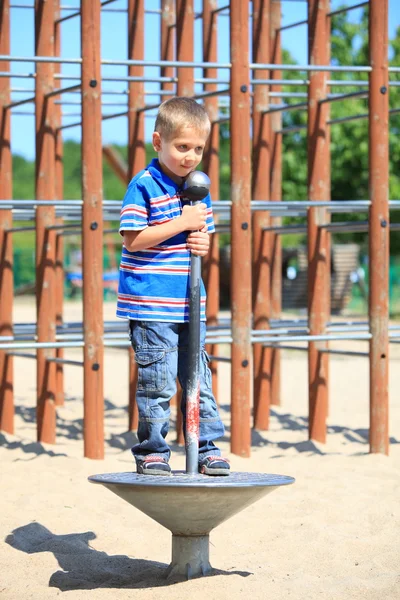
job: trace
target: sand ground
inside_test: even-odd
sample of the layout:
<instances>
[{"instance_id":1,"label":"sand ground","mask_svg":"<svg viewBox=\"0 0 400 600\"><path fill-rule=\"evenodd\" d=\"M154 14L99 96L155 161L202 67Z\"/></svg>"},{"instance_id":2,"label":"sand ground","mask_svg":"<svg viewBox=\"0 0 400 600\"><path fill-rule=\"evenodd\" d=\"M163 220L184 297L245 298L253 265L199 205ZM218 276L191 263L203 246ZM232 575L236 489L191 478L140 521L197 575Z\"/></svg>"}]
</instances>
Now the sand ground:
<instances>
[{"instance_id":1,"label":"sand ground","mask_svg":"<svg viewBox=\"0 0 400 600\"><path fill-rule=\"evenodd\" d=\"M367 359L332 356L330 366L330 409L327 444L323 445L307 441L307 365L305 352L283 352L281 407L273 407L270 431L254 432L251 459L230 455L230 365L220 364L219 393L221 411L227 430L221 446L235 470L291 475L297 479L295 485L279 488L211 532L210 559L215 571L209 577L179 582L166 581L162 574L171 557L171 533L103 487L87 483L89 474L134 470L129 450L136 436L127 431L128 364L126 351L107 350L105 360L105 404L106 458L100 462L83 458L82 423L82 368L65 366L66 404L58 409L56 446L36 443L35 408L35 360L15 358L15 435L0 434L1 482L0 543L0 598L7 600L45 600L65 596L74 600L112 598L124 600L129 598L174 600L205 597L211 600L248 598L259 599L391 600L400 598L400 346L393 346L390 361L390 456L368 454L369 403ZM34 321L34 302L24 300L16 305L15 322ZM175 444L173 427L169 438L173 449L172 468L184 469L184 451ZM66 320L81 319L81 306L73 303L66 306ZM80 360L81 350L67 350L65 356ZM105 305L105 318L113 318L113 303ZM367 349L359 341L345 347Z\"/></svg>"}]
</instances>

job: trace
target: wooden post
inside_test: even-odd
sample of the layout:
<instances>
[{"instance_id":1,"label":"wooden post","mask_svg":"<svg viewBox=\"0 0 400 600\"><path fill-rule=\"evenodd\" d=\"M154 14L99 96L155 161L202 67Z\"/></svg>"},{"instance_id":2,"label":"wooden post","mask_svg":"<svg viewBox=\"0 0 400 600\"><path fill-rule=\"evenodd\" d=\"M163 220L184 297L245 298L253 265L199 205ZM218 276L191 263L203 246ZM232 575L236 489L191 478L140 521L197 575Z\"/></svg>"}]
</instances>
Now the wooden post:
<instances>
[{"instance_id":1,"label":"wooden post","mask_svg":"<svg viewBox=\"0 0 400 600\"><path fill-rule=\"evenodd\" d=\"M171 61L174 59L175 41L176 21L175 8L175 4L174 0L161 0L161 36L160 59L164 61ZM160 77L174 77L175 70L174 67L161 67L160 72ZM162 89L168 91L172 91L176 88L176 84L173 82L164 82L160 85ZM161 96L161 100L164 101L168 99L171 95L166 94Z\"/></svg>"},{"instance_id":2,"label":"wooden post","mask_svg":"<svg viewBox=\"0 0 400 600\"><path fill-rule=\"evenodd\" d=\"M84 359L84 454L86 458L100 459L104 458L104 415L103 374L104 354L103 339L103 240L102 187L101 96L100 31L100 2L96 0L85 0L81 5L82 90L82 188L83 200L82 223L83 285Z\"/></svg>"},{"instance_id":3,"label":"wooden post","mask_svg":"<svg viewBox=\"0 0 400 600\"><path fill-rule=\"evenodd\" d=\"M251 157L250 140L250 120L249 37L248 33L249 7L249 0L238 0L230 4L230 29L231 75L230 81L231 107L230 131L231 135L231 193L232 205L231 228L231 298L232 320L232 370L231 383L232 395L231 418L231 449L234 454L246 457L250 456L251 435L250 424L250 400L252 375L251 318L251 228L250 161Z\"/></svg>"},{"instance_id":4,"label":"wooden post","mask_svg":"<svg viewBox=\"0 0 400 600\"><path fill-rule=\"evenodd\" d=\"M0 210L0 336L13 336L12 314L13 304L13 255L12 234L6 231L12 227L12 210ZM12 198L12 160L10 134L10 123L11 111L6 108L10 101L10 81L8 77L0 78L0 200L8 200ZM0 430L9 433L14 433L13 367L13 357L4 351L0 351ZM9 0L4 0L0 5L0 55L10 55L10 5ZM6 72L10 71L10 65L8 61L0 61L0 70Z\"/></svg>"},{"instance_id":5,"label":"wooden post","mask_svg":"<svg viewBox=\"0 0 400 600\"><path fill-rule=\"evenodd\" d=\"M55 278L56 232L48 227L55 224L55 206L38 206L36 210L36 284L37 318L37 342L54 342L56 331ZM55 129L54 100L46 95L54 90L54 64L38 62L36 66L35 93L36 125L36 200L55 200ZM51 348L38 348L37 353L37 439L42 442L55 443L56 433L56 413L55 409L56 389L56 364L46 359L55 357L55 350ZM43 0L35 0L35 52L37 56L54 56L54 22L55 18L54 3Z\"/></svg>"},{"instance_id":6,"label":"wooden post","mask_svg":"<svg viewBox=\"0 0 400 600\"><path fill-rule=\"evenodd\" d=\"M369 94L369 184L371 205L369 218L370 222L369 241L369 267L370 277L369 308L370 328L372 336L370 343L370 452L389 454L389 396L388 392L389 370L388 320L389 276L389 208L388 204L389 192L388 126L389 94L388 59L388 0L370 0L369 11L369 28L370 62L371 66Z\"/></svg>"},{"instance_id":7,"label":"wooden post","mask_svg":"<svg viewBox=\"0 0 400 600\"><path fill-rule=\"evenodd\" d=\"M219 126L218 121L219 117L218 96L213 96L204 100L204 104L211 121L211 130L204 157L204 169L207 173L211 182L210 193L213 201L220 199L219 181ZM207 326L216 326L218 322L218 315L220 302L219 285L219 235L215 232L211 237L211 243L208 255L203 261L204 279L207 291ZM204 0L203 5L203 62L217 62L217 14L213 12L217 7L217 0ZM214 396L218 402L218 361L211 361L210 366L212 377L212 384ZM217 78L217 68L205 68L203 74L205 78ZM218 344L208 344L206 348L208 354L218 356ZM204 84L204 90L209 93L218 89L216 83ZM219 220L214 215L215 224Z\"/></svg>"},{"instance_id":8,"label":"wooden post","mask_svg":"<svg viewBox=\"0 0 400 600\"><path fill-rule=\"evenodd\" d=\"M62 104L54 104L54 111L55 135L55 199L62 200L64 195L63 148L63 144L62 131L58 129L62 124ZM56 283L55 288L56 316L56 326L63 325L64 280L64 238L61 231L56 237L56 251L55 274ZM64 367L59 362L56 366L56 397L55 402L57 406L64 404ZM61 24L57 22L61 15L60 6L60 0L54 0L55 9L54 50L55 56L60 56L61 40ZM64 358L64 348L56 348L56 357L60 359ZM61 87L61 81L58 79L54 79L54 88ZM60 73L60 65L56 63L54 66L55 73ZM63 219L58 219L57 224L63 224Z\"/></svg>"},{"instance_id":9,"label":"wooden post","mask_svg":"<svg viewBox=\"0 0 400 600\"><path fill-rule=\"evenodd\" d=\"M330 199L330 140L329 129L326 123L329 117L329 105L318 101L326 97L328 72L309 71L308 124L308 196L311 201L326 201ZM310 335L323 334L329 317L330 266L329 235L321 226L327 219L327 210L323 208L310 208L308 215L308 317ZM309 386L309 438L324 443L326 439L326 424L328 404L328 379L329 356L321 351L327 347L327 342L310 342L308 354ZM329 45L330 35L328 14L329 10L329 0L310 0L308 4L308 21L309 65L329 65Z\"/></svg>"},{"instance_id":10,"label":"wooden post","mask_svg":"<svg viewBox=\"0 0 400 600\"><path fill-rule=\"evenodd\" d=\"M176 0L176 57L178 61L193 62L194 52L194 15L193 0ZM190 97L194 95L194 79L193 68L185 67L177 67L177 74L178 78L177 87L177 96L183 96ZM182 415L180 410L180 402L178 399L177 406L177 443L183 446L184 442L182 424ZM178 387L177 397L180 398L179 387Z\"/></svg>"},{"instance_id":11,"label":"wooden post","mask_svg":"<svg viewBox=\"0 0 400 600\"><path fill-rule=\"evenodd\" d=\"M146 166L146 159L144 135L144 114L143 109L145 105L144 86L144 81L133 81L128 84L129 93L128 98L128 183L132 177ZM144 60L144 0L129 0L128 5L128 59ZM138 413L136 401L136 393L138 373L137 365L134 358L134 351L130 347L129 352L129 430L136 430L138 426ZM144 66L128 66L128 75L132 77L143 77Z\"/></svg>"},{"instance_id":12,"label":"wooden post","mask_svg":"<svg viewBox=\"0 0 400 600\"><path fill-rule=\"evenodd\" d=\"M276 112L271 119L271 154L270 177L270 197L272 201L282 201L282 134L278 133L282 128L282 112ZM282 249L281 238L279 234L273 233L271 237L270 251L271 268L271 318L280 319L282 311ZM281 1L275 0L270 5L271 49L271 63L282 64L281 40L280 28L281 24ZM271 405L281 405L280 392L281 350L273 347L271 359ZM281 80L282 76L281 70L272 70L271 79ZM281 217L273 217L270 223L274 226L279 226L283 223ZM282 87L279 83L270 86L270 92L281 92ZM279 103L283 100L280 98L271 98L271 104Z\"/></svg>"},{"instance_id":13,"label":"wooden post","mask_svg":"<svg viewBox=\"0 0 400 600\"><path fill-rule=\"evenodd\" d=\"M262 230L270 225L270 215L268 211L256 211L253 215L253 303L254 329L269 329L270 325L271 301L271 259L270 254L271 234ZM252 118L253 126L252 196L252 200L262 200L266 201L270 199L270 116L263 113L269 108L269 86L264 84L254 85ZM269 414L271 398L271 364L272 348L263 347L262 343L257 343L253 345L254 369L254 413L253 420L255 429L267 430L269 426ZM253 63L268 63L270 58L270 0L253 0ZM264 69L258 69L254 71L254 79L269 79L269 71Z\"/></svg>"}]
</instances>

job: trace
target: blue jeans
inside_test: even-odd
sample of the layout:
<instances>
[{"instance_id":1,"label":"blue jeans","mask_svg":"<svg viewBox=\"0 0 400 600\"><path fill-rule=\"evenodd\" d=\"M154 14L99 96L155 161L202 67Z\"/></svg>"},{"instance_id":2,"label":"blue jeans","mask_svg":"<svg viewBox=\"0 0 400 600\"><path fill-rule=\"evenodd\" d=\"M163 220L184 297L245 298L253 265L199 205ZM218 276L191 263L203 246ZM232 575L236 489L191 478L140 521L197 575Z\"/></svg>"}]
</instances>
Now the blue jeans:
<instances>
[{"instance_id":1,"label":"blue jeans","mask_svg":"<svg viewBox=\"0 0 400 600\"><path fill-rule=\"evenodd\" d=\"M170 449L165 439L169 429L170 401L176 392L176 378L178 377L182 389L181 408L183 416L183 427L185 432L186 386L188 374L188 341L189 323L140 321L130 320L130 335L138 370L138 380L136 398L139 416L138 435L139 442L131 449L137 463L149 455L159 456L168 461L171 453ZM201 322L201 341L200 396L199 445L199 464L206 456L220 455L220 451L213 442L224 434L224 426L220 418L216 402L212 392L211 381L211 374L208 364L209 359L204 349L206 326L205 322Z\"/></svg>"}]
</instances>

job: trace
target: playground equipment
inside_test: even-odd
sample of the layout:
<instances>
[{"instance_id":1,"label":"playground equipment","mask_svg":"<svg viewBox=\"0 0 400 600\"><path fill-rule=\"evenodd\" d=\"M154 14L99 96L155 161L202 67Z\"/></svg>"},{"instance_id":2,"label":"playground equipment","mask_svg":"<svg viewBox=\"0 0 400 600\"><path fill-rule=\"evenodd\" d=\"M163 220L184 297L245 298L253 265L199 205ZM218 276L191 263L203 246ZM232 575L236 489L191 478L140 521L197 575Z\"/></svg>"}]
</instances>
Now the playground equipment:
<instances>
[{"instance_id":1,"label":"playground equipment","mask_svg":"<svg viewBox=\"0 0 400 600\"><path fill-rule=\"evenodd\" d=\"M172 560L165 575L170 578L183 577L190 578L210 573L211 567L209 560L209 533L217 526L270 492L281 486L293 483L294 479L286 476L250 473L233 473L228 478L222 477L211 478L203 475L191 475L175 471L169 478L128 473L116 473L96 475L89 477L90 482L102 485L168 529L172 532Z\"/></svg>"},{"instance_id":2,"label":"playground equipment","mask_svg":"<svg viewBox=\"0 0 400 600\"><path fill-rule=\"evenodd\" d=\"M185 437L186 473L176 472L169 478L131 473L118 473L89 476L89 482L101 484L167 528L172 532L172 561L166 572L167 577L193 577L208 574L211 570L209 559L209 534L215 527L278 486L293 483L295 479L285 476L248 473L233 473L228 478L221 476L213 477L198 474L199 450L200 353L200 303L201 257L192 254L190 271L188 369L186 404L186 428ZM210 181L206 174L195 170L186 178L183 191L186 197L193 205L205 198L209 192Z\"/></svg>"},{"instance_id":3,"label":"playground equipment","mask_svg":"<svg viewBox=\"0 0 400 600\"><path fill-rule=\"evenodd\" d=\"M251 427L268 429L270 404L279 403L280 349L288 343L307 341L309 384L309 438L325 442L328 399L330 341L358 339L369 343L370 383L370 452L389 452L388 419L388 365L389 343L399 338L399 329L388 325L389 209L400 209L400 200L388 201L388 121L394 110L389 111L390 75L399 69L388 65L388 0L369 0L369 65L330 65L328 38L330 18L342 11L330 11L327 0L308 0L309 61L307 65L282 65L280 1L252 1L252 58L249 54L249 1L231 1L228 7L216 7L214 0L203 0L203 62L194 62L194 16L192 0L162 0L160 16L161 43L159 66L157 103L173 94L193 96L204 102L212 121L212 131L203 169L209 174L216 215L229 215L232 248L231 319L228 324L218 321L218 235L214 239L206 271L208 294L208 343L215 371L220 343L231 345L231 449L235 454L250 456ZM144 117L155 105L146 102L144 84L151 78L145 74L144 43L146 4L143 0L128 0L128 59L114 60L100 59L100 10L113 11L110 0L86 0L71 14L59 5L37 0L35 57L10 56L10 11L24 10L4 0L0 5L0 266L0 430L13 433L13 353L30 357L26 350L36 350L37 369L37 440L54 443L56 403L62 401L63 348L83 347L83 360L74 362L84 370L84 452L86 457L101 458L104 454L103 411L104 348L109 345L130 348L122 324L102 322L102 257L104 222L117 220L121 201L102 201L102 120L128 117L128 178L145 166L144 139ZM332 212L365 212L369 234L369 319L336 326L330 319L330 241L338 226L329 222ZM369 196L368 200L330 201L329 131L338 121L329 119L329 104L362 94L369 97L369 113L350 118L369 118ZM294 129L282 127L281 114L294 106L282 103L289 93L281 89L294 81L282 78L282 71L303 71L307 101L301 103L308 113L308 201L281 201L281 138ZM287 214L307 214L308 266L308 318L300 322L282 320L280 236L286 233L279 220ZM22 230L19 221L34 220L36 233L36 269L37 323L13 325L12 238ZM12 200L11 114L34 102L37 150L35 198L30 201ZM62 243L65 232L79 222L82 233L84 323L64 323L62 316ZM82 127L83 201L62 200L62 132L71 127ZM231 201L219 202L218 173L219 123L230 119L231 168ZM81 58L60 57L60 33L64 21L81 16ZM350 81L360 91L343 94L331 94L338 81L327 79L330 72L367 73L370 81ZM229 13L231 61L217 63L217 23ZM126 83L126 102L120 112L108 114L101 94L116 93L107 86ZM71 122L71 117L61 113L61 102L77 92L81 92L81 120ZM11 83L17 78L35 82L35 90L25 90L26 98L18 99ZM135 428L134 399L135 373L131 359L129 428ZM35 62L35 73L11 72L10 64ZM219 114L218 96L230 99L229 116ZM108 75L107 68L126 65L128 76ZM80 73L66 74L58 71L63 63L80 68ZM351 231L355 223L344 223L341 230ZM203 69L203 77L195 79L194 69Z\"/></svg>"}]
</instances>

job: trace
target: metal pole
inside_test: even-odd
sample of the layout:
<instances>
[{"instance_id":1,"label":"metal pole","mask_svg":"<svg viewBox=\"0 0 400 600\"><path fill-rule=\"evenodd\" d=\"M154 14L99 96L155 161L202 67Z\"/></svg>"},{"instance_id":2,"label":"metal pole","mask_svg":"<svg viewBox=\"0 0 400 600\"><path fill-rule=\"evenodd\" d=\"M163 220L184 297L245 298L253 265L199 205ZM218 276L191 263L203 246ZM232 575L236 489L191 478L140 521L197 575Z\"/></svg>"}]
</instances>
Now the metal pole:
<instances>
[{"instance_id":1,"label":"metal pole","mask_svg":"<svg viewBox=\"0 0 400 600\"><path fill-rule=\"evenodd\" d=\"M230 18L230 46L232 66L231 71L231 118L230 122L231 162L231 196L232 200L231 227L231 288L232 334L233 339L232 352L231 387L232 391L231 402L231 448L233 453L246 457L250 456L251 435L250 422L250 403L252 372L252 351L250 335L252 310L251 295L251 193L250 185L251 177L250 163L251 159L250 134L249 44L248 24L249 20L249 0L238 0L231 3Z\"/></svg>"},{"instance_id":2,"label":"metal pole","mask_svg":"<svg viewBox=\"0 0 400 600\"><path fill-rule=\"evenodd\" d=\"M271 116L271 183L270 198L276 201L282 201L282 136L278 132L282 127L282 113L277 113ZM282 251L281 236L272 233L271 240L271 315L272 319L280 319L282 308ZM281 60L281 35L279 29L281 22L281 1L271 2L270 9L271 43L271 62L280 64ZM280 405L280 387L281 351L277 348L272 348L271 365L271 405ZM274 70L271 75L272 79L281 80L281 71ZM271 225L276 226L281 226L281 217L273 217ZM280 84L270 86L272 91L280 93L282 88Z\"/></svg>"},{"instance_id":3,"label":"metal pole","mask_svg":"<svg viewBox=\"0 0 400 600\"><path fill-rule=\"evenodd\" d=\"M2 336L13 335L12 321L13 299L13 254L12 235L6 232L12 227L12 209L0 210L0 332ZM11 144L10 111L5 108L10 102L10 78L0 78L0 200L12 198L12 163ZM9 433L14 433L13 373L13 358L0 350L0 430ZM0 54L6 55L10 54L10 9L9 0L4 0L0 5ZM8 72L10 67L9 61L0 62L0 69Z\"/></svg>"},{"instance_id":4,"label":"metal pole","mask_svg":"<svg viewBox=\"0 0 400 600\"><path fill-rule=\"evenodd\" d=\"M372 334L370 345L370 452L389 454L388 411L388 380L389 376L388 337L388 292L389 238L388 179L389 175L388 138L388 0L370 0L369 26L370 61L372 68L369 81L370 86L369 103L369 182L371 206L370 211L369 260L370 281L369 304L370 329Z\"/></svg>"},{"instance_id":5,"label":"metal pole","mask_svg":"<svg viewBox=\"0 0 400 600\"><path fill-rule=\"evenodd\" d=\"M199 448L199 420L200 398L200 367L201 345L200 326L201 304L201 257L191 253L190 280L189 313L188 367L188 371L186 387L186 416L185 439L186 461L186 473L193 475L198 474ZM209 194L210 180L203 172L193 171L187 178L185 182L183 192L191 204L196 204Z\"/></svg>"},{"instance_id":6,"label":"metal pole","mask_svg":"<svg viewBox=\"0 0 400 600\"><path fill-rule=\"evenodd\" d=\"M83 199L82 222L83 286L84 352L84 455L89 458L102 459L104 455L104 422L103 367L103 238L101 111L100 48L100 5L98 0L86 0L81 2L82 91L82 189Z\"/></svg>"},{"instance_id":7,"label":"metal pole","mask_svg":"<svg viewBox=\"0 0 400 600\"><path fill-rule=\"evenodd\" d=\"M219 280L220 276L219 239L218 233L214 233L211 238L211 243L208 255L203 261L204 279L207 291L207 301L206 310L208 327L217 325L220 300ZM218 201L220 197L219 179L219 140L220 128L217 122L219 113L218 98L214 97L205 98L204 104L211 121L211 130L204 157L204 169L211 181L210 192L213 201ZM217 4L216 0L203 0L203 62L217 62L217 48L218 18L215 12ZM212 377L212 387L214 396L218 402L218 363L211 361L210 366ZM203 74L204 78L215 79L218 71L214 68L204 70ZM208 344L206 350L210 356L218 356L218 345ZM204 84L204 92L212 92L217 90L217 84ZM219 217L214 216L216 225Z\"/></svg>"},{"instance_id":8,"label":"metal pole","mask_svg":"<svg viewBox=\"0 0 400 600\"><path fill-rule=\"evenodd\" d=\"M55 291L56 313L56 323L57 327L61 327L63 323L64 280L64 237L61 235L56 235ZM62 123L62 112L60 104L55 104L54 109L55 131L55 199L62 201L64 192L63 187L64 174L63 169L63 145L62 132L58 130ZM56 365L56 396L55 400L56 406L64 405L64 373L63 362L55 361ZM56 56L60 56L61 40L61 26L57 21L60 16L60 0L54 0L55 12L54 41L54 52ZM61 347L56 350L56 358L60 361L64 359L64 351ZM54 85L57 90L61 85L61 79L54 79ZM60 72L60 67L58 63L55 67L55 74ZM58 219L57 224L63 226L63 219Z\"/></svg>"},{"instance_id":9,"label":"metal pole","mask_svg":"<svg viewBox=\"0 0 400 600\"><path fill-rule=\"evenodd\" d=\"M329 108L328 104L319 104L317 100L327 96L327 73L317 70L310 73L308 121L308 194L311 201L328 201L330 197L330 174L329 131L326 125ZM329 306L330 302L330 250L327 232L318 226L326 222L327 212L325 208L311 208L308 214L308 294L309 329L311 336L323 334L330 314ZM308 360L309 388L309 438L324 443L326 439L326 423L328 407L328 378L329 356L320 352L328 346L321 342L310 342ZM310 0L308 4L309 30L308 28L309 63L317 66L329 62L329 42L330 38L329 21L326 16L329 9L329 0Z\"/></svg>"},{"instance_id":10,"label":"metal pole","mask_svg":"<svg viewBox=\"0 0 400 600\"><path fill-rule=\"evenodd\" d=\"M193 0L176 0L176 57L178 62L183 61L187 63L192 63L194 55L194 17ZM178 79L177 86L177 95L190 97L194 96L194 75L193 68L177 68L177 75ZM177 444L182 445L185 443L182 424L182 413L179 405L180 403L178 399L176 426L177 438Z\"/></svg>"},{"instance_id":11,"label":"metal pole","mask_svg":"<svg viewBox=\"0 0 400 600\"><path fill-rule=\"evenodd\" d=\"M268 211L258 211L252 214L253 229L253 316L255 329L267 329L269 325L269 319L271 315L271 274L270 253L271 235L263 230L270 225L270 215ZM270 118L265 113L269 108L269 85L256 85L253 94L252 119L253 128L252 167L252 198L257 201L270 201L270 145L271 141ZM269 429L269 413L271 389L271 350L259 344L253 344L254 392L253 404L254 408L253 421L254 429L265 430ZM268 63L270 56L270 0L253 0L252 40L253 44L253 63ZM254 77L260 79L269 78L269 70L254 70Z\"/></svg>"},{"instance_id":12,"label":"metal pole","mask_svg":"<svg viewBox=\"0 0 400 600\"><path fill-rule=\"evenodd\" d=\"M162 0L161 5L161 39L160 57L162 61L172 61L174 58L175 36L175 22L176 18L175 13L175 4L174 0ZM161 67L160 72L160 78L174 78L175 74L175 69L172 67ZM162 81L162 90L171 92L177 88L172 81L166 82ZM164 101L170 97L167 95L162 95L161 100Z\"/></svg>"},{"instance_id":13,"label":"metal pole","mask_svg":"<svg viewBox=\"0 0 400 600\"><path fill-rule=\"evenodd\" d=\"M36 210L36 278L37 334L38 342L54 342L56 329L55 292L55 245L56 231L47 228L55 223L55 206L38 206ZM49 200L55 197L55 137L54 100L45 96L54 89L54 65L49 62L39 62L36 67L35 92L36 136L36 197L40 200ZM46 360L55 356L54 348L37 348L37 437L40 442L55 443L56 433L56 415L55 408L56 386L56 365ZM35 0L35 51L37 56L54 56L54 3L42 0Z\"/></svg>"}]
</instances>

